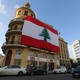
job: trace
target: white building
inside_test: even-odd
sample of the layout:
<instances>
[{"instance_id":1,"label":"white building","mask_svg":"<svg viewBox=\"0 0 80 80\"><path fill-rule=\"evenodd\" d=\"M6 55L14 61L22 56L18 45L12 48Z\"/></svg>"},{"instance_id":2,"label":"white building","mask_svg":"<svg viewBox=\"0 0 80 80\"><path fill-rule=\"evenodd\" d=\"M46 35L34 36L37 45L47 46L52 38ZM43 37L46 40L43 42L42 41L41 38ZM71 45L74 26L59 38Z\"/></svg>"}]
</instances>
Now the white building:
<instances>
[{"instance_id":1,"label":"white building","mask_svg":"<svg viewBox=\"0 0 80 80\"><path fill-rule=\"evenodd\" d=\"M77 40L73 42L72 47L73 52L74 56L74 59L78 62L80 62L80 40Z\"/></svg>"}]
</instances>

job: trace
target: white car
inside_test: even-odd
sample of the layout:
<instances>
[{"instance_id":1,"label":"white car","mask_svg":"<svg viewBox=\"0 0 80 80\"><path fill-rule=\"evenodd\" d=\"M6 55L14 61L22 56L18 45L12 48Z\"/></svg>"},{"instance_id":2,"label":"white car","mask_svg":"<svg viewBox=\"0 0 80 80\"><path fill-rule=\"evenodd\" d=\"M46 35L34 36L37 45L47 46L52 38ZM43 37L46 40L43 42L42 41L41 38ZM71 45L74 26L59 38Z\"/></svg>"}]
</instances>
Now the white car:
<instances>
[{"instance_id":1,"label":"white car","mask_svg":"<svg viewBox=\"0 0 80 80\"><path fill-rule=\"evenodd\" d=\"M66 67L62 66L60 67L58 67L53 70L53 73L66 73L67 71Z\"/></svg>"},{"instance_id":2,"label":"white car","mask_svg":"<svg viewBox=\"0 0 80 80\"><path fill-rule=\"evenodd\" d=\"M21 76L25 74L26 74L26 69L18 65L10 65L0 68L0 75L17 75Z\"/></svg>"}]
</instances>

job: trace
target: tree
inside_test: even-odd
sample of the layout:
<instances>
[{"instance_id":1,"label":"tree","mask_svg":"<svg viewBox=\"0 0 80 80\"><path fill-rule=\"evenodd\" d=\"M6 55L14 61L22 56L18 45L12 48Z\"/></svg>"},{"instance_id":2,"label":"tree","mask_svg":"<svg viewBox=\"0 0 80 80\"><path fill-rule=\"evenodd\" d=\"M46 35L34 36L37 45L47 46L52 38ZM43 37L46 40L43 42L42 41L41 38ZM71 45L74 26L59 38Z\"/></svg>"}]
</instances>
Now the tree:
<instances>
[{"instance_id":1,"label":"tree","mask_svg":"<svg viewBox=\"0 0 80 80\"><path fill-rule=\"evenodd\" d=\"M44 41L48 41L46 40L49 39L51 40L50 36L46 28L44 28L40 34L39 35L39 36L43 36L44 37Z\"/></svg>"}]
</instances>

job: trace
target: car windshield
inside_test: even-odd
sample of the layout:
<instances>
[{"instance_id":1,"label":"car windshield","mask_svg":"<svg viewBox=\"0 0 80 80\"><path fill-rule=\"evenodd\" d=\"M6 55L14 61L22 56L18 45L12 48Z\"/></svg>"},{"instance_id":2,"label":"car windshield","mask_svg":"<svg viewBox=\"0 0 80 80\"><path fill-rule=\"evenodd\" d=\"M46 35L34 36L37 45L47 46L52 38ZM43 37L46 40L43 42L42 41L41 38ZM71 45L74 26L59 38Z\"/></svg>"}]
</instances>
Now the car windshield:
<instances>
[{"instance_id":1,"label":"car windshield","mask_svg":"<svg viewBox=\"0 0 80 80\"><path fill-rule=\"evenodd\" d=\"M60 69L60 67L56 67L56 69Z\"/></svg>"},{"instance_id":2,"label":"car windshield","mask_svg":"<svg viewBox=\"0 0 80 80\"><path fill-rule=\"evenodd\" d=\"M20 66L16 65L9 65L2 68L8 69L6 68L22 68Z\"/></svg>"},{"instance_id":3,"label":"car windshield","mask_svg":"<svg viewBox=\"0 0 80 80\"><path fill-rule=\"evenodd\" d=\"M80 66L79 66L74 69L75 70L80 70Z\"/></svg>"},{"instance_id":4,"label":"car windshield","mask_svg":"<svg viewBox=\"0 0 80 80\"><path fill-rule=\"evenodd\" d=\"M7 68L7 66L6 66L2 68Z\"/></svg>"}]
</instances>

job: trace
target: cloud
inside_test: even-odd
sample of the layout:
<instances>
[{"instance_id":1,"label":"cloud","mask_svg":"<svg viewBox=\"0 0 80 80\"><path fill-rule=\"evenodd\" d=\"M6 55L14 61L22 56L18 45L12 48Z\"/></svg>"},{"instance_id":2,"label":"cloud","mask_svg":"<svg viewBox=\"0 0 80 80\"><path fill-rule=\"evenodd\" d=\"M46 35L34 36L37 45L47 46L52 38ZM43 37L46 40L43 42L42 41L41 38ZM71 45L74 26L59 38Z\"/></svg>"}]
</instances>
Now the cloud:
<instances>
[{"instance_id":1,"label":"cloud","mask_svg":"<svg viewBox=\"0 0 80 80\"><path fill-rule=\"evenodd\" d=\"M5 14L6 14L5 6L2 4L2 0L0 0L0 13Z\"/></svg>"},{"instance_id":2,"label":"cloud","mask_svg":"<svg viewBox=\"0 0 80 80\"><path fill-rule=\"evenodd\" d=\"M68 47L70 58L74 58L73 57L72 45L68 45Z\"/></svg>"},{"instance_id":3,"label":"cloud","mask_svg":"<svg viewBox=\"0 0 80 80\"><path fill-rule=\"evenodd\" d=\"M20 7L20 6L16 4L14 7L16 9Z\"/></svg>"}]
</instances>

